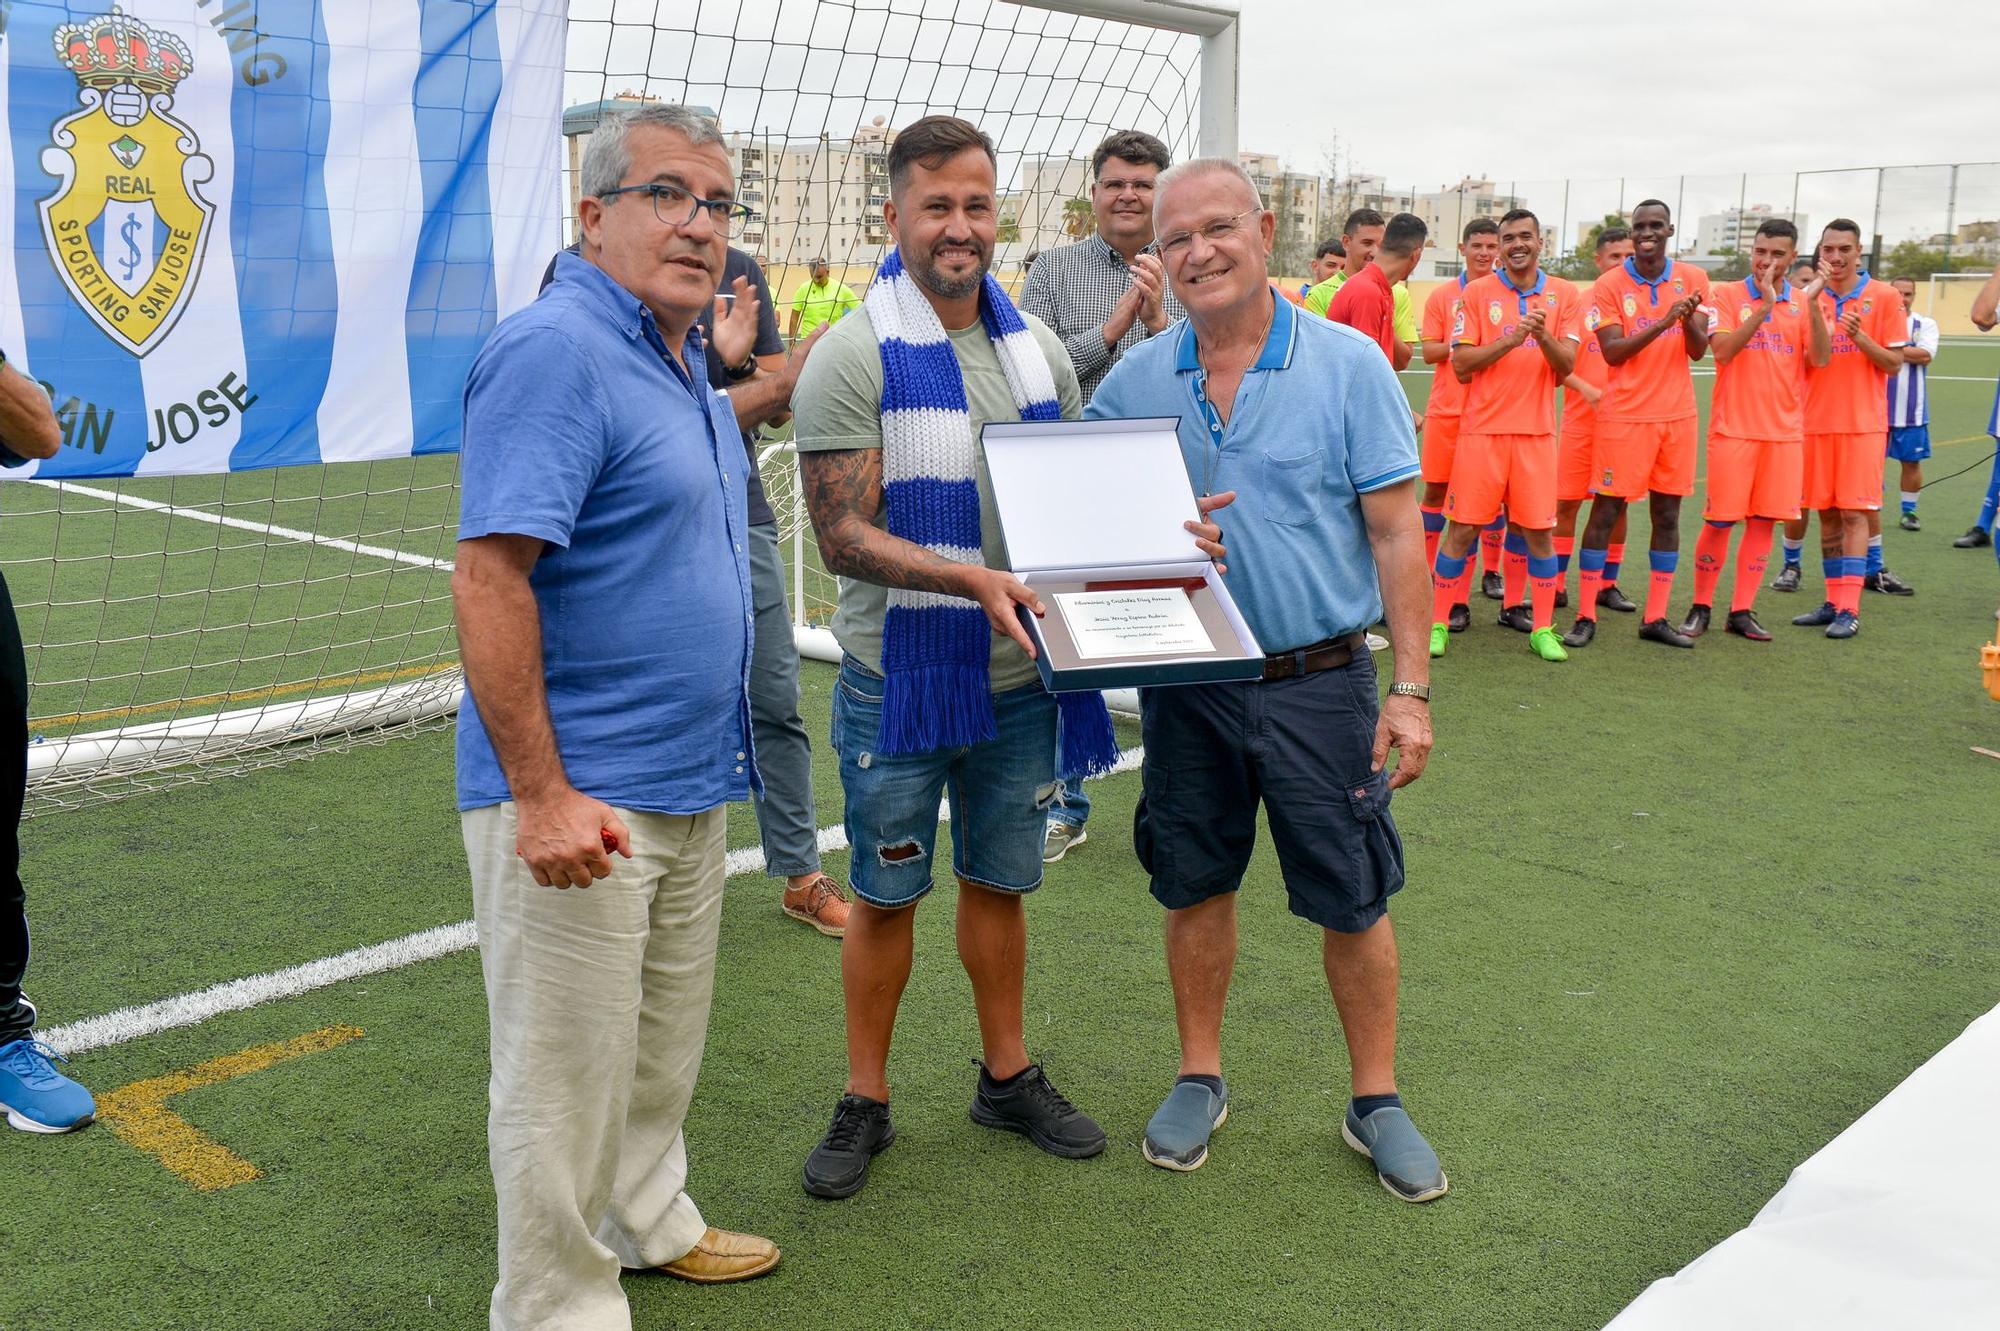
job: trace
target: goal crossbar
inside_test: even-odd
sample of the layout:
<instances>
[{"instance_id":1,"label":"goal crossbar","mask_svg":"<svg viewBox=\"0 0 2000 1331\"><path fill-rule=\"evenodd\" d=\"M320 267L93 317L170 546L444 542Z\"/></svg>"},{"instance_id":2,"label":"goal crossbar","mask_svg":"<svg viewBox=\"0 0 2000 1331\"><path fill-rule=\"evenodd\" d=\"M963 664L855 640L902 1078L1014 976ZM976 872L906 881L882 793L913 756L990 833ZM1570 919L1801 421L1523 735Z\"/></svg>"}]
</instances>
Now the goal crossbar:
<instances>
[{"instance_id":1,"label":"goal crossbar","mask_svg":"<svg viewBox=\"0 0 2000 1331\"><path fill-rule=\"evenodd\" d=\"M1023 7L1185 33L1199 38L1201 88L1197 141L1200 156L1235 159L1238 149L1239 62L1238 51L1239 11L1232 6L1193 4L1177 0L1016 0Z\"/></svg>"}]
</instances>

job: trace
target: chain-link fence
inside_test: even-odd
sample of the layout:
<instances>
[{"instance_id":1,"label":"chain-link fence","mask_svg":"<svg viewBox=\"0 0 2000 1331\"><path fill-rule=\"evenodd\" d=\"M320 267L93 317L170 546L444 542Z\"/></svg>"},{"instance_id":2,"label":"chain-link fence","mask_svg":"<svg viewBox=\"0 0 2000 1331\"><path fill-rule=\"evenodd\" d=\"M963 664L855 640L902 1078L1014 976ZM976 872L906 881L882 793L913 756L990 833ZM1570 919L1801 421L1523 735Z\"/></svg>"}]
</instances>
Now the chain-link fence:
<instances>
[{"instance_id":1,"label":"chain-link fence","mask_svg":"<svg viewBox=\"0 0 2000 1331\"><path fill-rule=\"evenodd\" d=\"M1371 176L1324 182L1320 208L1295 214L1298 222L1325 235L1336 235L1346 214L1356 208L1415 212L1432 228L1436 262L1419 271L1419 278L1441 279L1457 273L1454 246L1466 222L1524 206L1539 215L1548 244L1546 265L1576 280L1595 276L1591 250L1602 227L1624 223L1638 202L1656 197L1670 205L1675 222L1674 253L1726 279L1742 276L1756 227L1770 217L1790 218L1800 227L1802 248L1810 250L1825 225L1839 217L1854 221L1861 231L1871 273L1880 278L1909 277L1919 284L1919 305L1940 318L1949 331L1972 331L1964 316L1978 283L2000 260L2000 161L1781 173L1640 176L1600 179L1471 178L1437 188L1391 187Z\"/></svg>"}]
</instances>

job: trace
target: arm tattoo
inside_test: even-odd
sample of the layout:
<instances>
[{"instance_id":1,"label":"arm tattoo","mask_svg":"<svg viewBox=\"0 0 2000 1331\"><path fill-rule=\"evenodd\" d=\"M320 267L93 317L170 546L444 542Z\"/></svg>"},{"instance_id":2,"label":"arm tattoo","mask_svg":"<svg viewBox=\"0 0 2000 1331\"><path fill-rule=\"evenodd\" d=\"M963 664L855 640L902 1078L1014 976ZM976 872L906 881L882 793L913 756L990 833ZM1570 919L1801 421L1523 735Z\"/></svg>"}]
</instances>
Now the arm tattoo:
<instances>
[{"instance_id":1,"label":"arm tattoo","mask_svg":"<svg viewBox=\"0 0 2000 1331\"><path fill-rule=\"evenodd\" d=\"M820 548L823 565L836 574L884 586L965 596L962 574L967 567L874 526L874 519L882 507L881 450L871 449L801 452L798 457L805 497Z\"/></svg>"}]
</instances>

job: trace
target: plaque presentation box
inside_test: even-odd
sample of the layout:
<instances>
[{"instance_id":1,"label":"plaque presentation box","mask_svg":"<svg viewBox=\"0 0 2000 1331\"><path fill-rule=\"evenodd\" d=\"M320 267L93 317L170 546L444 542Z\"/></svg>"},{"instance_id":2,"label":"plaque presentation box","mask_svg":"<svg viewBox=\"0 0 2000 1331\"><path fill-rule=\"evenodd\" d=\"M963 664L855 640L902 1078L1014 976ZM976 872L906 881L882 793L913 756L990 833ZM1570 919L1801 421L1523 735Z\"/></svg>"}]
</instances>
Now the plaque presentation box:
<instances>
[{"instance_id":1,"label":"plaque presentation box","mask_svg":"<svg viewBox=\"0 0 2000 1331\"><path fill-rule=\"evenodd\" d=\"M1198 516L1196 498L1182 462L1175 417L1100 421L991 423L982 430L982 445L1013 573L1039 594L1047 614L1038 618L1022 608L1020 616L1037 648L1037 666L1047 688L1059 692L1260 679L1264 654L1212 563L1181 524Z\"/></svg>"}]
</instances>

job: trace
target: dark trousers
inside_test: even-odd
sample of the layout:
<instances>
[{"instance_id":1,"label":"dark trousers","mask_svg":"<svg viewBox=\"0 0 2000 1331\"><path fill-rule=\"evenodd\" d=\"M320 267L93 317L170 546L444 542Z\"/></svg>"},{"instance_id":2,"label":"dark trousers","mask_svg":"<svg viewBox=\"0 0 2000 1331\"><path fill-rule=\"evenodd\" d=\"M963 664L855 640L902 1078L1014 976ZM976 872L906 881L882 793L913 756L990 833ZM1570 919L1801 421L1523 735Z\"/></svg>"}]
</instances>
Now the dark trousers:
<instances>
[{"instance_id":1,"label":"dark trousers","mask_svg":"<svg viewBox=\"0 0 2000 1331\"><path fill-rule=\"evenodd\" d=\"M22 996L21 986L30 954L24 890L19 871L20 850L19 831L26 786L27 710L28 680L21 634L4 578L0 578L0 1045L26 1036L34 1024L35 1010Z\"/></svg>"}]
</instances>

